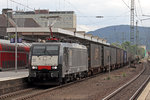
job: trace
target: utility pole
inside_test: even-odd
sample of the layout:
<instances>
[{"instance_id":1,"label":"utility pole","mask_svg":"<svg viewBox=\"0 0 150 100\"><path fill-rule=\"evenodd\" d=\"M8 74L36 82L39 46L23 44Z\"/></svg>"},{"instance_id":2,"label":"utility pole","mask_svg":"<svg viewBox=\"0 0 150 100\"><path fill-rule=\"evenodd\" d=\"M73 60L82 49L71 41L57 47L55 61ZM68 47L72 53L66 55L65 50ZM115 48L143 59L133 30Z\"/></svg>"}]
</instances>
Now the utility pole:
<instances>
[{"instance_id":1,"label":"utility pole","mask_svg":"<svg viewBox=\"0 0 150 100\"><path fill-rule=\"evenodd\" d=\"M138 47L139 36L138 25L138 19L136 22L136 46ZM136 55L138 53L136 48Z\"/></svg>"},{"instance_id":2,"label":"utility pole","mask_svg":"<svg viewBox=\"0 0 150 100\"><path fill-rule=\"evenodd\" d=\"M130 11L131 9L130 14L130 40L131 44L134 44L134 0L131 0L131 7Z\"/></svg>"},{"instance_id":3,"label":"utility pole","mask_svg":"<svg viewBox=\"0 0 150 100\"><path fill-rule=\"evenodd\" d=\"M126 33L122 32L122 43L126 42L125 41L125 34Z\"/></svg>"}]
</instances>

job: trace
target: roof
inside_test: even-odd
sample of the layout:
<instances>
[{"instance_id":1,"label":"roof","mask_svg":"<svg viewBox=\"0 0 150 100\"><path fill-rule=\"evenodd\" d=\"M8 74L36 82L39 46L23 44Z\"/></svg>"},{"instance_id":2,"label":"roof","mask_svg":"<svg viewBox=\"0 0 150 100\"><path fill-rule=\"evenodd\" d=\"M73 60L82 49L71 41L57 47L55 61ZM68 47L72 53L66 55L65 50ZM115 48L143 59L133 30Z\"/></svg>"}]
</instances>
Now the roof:
<instances>
[{"instance_id":1,"label":"roof","mask_svg":"<svg viewBox=\"0 0 150 100\"><path fill-rule=\"evenodd\" d=\"M49 10L48 10L42 9L44 10L35 10L35 14L49 14Z\"/></svg>"},{"instance_id":2,"label":"roof","mask_svg":"<svg viewBox=\"0 0 150 100\"><path fill-rule=\"evenodd\" d=\"M17 23L18 27L40 27L39 23L38 25L37 23L34 19L30 18L15 18L15 20Z\"/></svg>"},{"instance_id":3,"label":"roof","mask_svg":"<svg viewBox=\"0 0 150 100\"><path fill-rule=\"evenodd\" d=\"M22 11L18 11L14 14L16 15L23 14L21 15L25 14L23 15L30 14L75 14L75 12L73 11L55 11L41 10L36 10L34 11L24 11L26 12Z\"/></svg>"},{"instance_id":4,"label":"roof","mask_svg":"<svg viewBox=\"0 0 150 100\"><path fill-rule=\"evenodd\" d=\"M108 43L106 42L108 41L103 41L105 40L98 37L97 39L93 38L92 39L93 35L91 34L82 34L76 33L66 30L59 28L52 28L53 32L53 33L57 33L60 34L74 37L78 37L78 38L87 40L95 42L100 43L107 45L111 45ZM48 35L49 36L50 31L48 27L37 27L31 28L23 27L19 27L18 29L17 27L17 32L21 33L23 35L33 35L34 32L34 35L40 35L38 36L43 35ZM7 28L7 32L10 33L15 33L16 32L15 28Z\"/></svg>"},{"instance_id":5,"label":"roof","mask_svg":"<svg viewBox=\"0 0 150 100\"><path fill-rule=\"evenodd\" d=\"M0 14L0 27L7 27L7 18L2 14ZM9 21L9 26L14 26L10 23Z\"/></svg>"},{"instance_id":6,"label":"roof","mask_svg":"<svg viewBox=\"0 0 150 100\"><path fill-rule=\"evenodd\" d=\"M40 45L44 46L42 45L46 46L44 45L60 45L64 47L78 48L83 49L87 49L87 47L83 45L81 45L77 43L70 43L56 42L49 42L43 43L35 42L37 43L32 43L32 46L38 45L42 46Z\"/></svg>"},{"instance_id":7,"label":"roof","mask_svg":"<svg viewBox=\"0 0 150 100\"><path fill-rule=\"evenodd\" d=\"M40 25L39 24L37 24L37 22L33 19L32 18L17 18L17 19L15 19L15 21L12 20L12 19L9 18L8 20L9 26L10 26L12 27L15 26L15 24L13 25L13 23L17 22L18 27L40 27ZM0 14L0 27L7 27L7 17L5 15L2 14ZM13 21L13 22L12 22Z\"/></svg>"}]
</instances>

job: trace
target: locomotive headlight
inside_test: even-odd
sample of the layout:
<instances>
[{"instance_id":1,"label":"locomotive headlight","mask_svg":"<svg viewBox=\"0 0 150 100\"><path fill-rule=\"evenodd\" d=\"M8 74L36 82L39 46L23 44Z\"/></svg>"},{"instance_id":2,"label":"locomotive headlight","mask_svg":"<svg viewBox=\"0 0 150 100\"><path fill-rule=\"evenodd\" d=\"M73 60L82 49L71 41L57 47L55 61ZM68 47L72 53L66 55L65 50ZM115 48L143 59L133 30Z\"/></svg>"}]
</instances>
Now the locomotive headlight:
<instances>
[{"instance_id":1,"label":"locomotive headlight","mask_svg":"<svg viewBox=\"0 0 150 100\"><path fill-rule=\"evenodd\" d=\"M52 69L57 69L57 66L53 66Z\"/></svg>"},{"instance_id":2,"label":"locomotive headlight","mask_svg":"<svg viewBox=\"0 0 150 100\"><path fill-rule=\"evenodd\" d=\"M37 69L37 66L32 66L32 69Z\"/></svg>"}]
</instances>

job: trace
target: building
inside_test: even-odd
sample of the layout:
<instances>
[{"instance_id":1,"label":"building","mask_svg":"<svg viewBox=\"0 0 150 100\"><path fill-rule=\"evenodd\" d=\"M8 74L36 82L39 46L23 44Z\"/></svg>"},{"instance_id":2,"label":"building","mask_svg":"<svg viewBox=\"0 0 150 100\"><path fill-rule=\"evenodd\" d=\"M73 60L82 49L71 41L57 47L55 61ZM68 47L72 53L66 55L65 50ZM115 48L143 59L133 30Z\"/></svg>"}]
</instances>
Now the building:
<instances>
[{"instance_id":1,"label":"building","mask_svg":"<svg viewBox=\"0 0 150 100\"><path fill-rule=\"evenodd\" d=\"M15 26L20 27L40 27L40 25L36 23L36 21L31 18L18 18L14 19L13 17L13 13L12 9L10 9L6 8L8 9L3 9L2 12L2 14L0 14L0 39L4 39L5 37L7 40L10 34L7 33L6 30L8 27L17 27Z\"/></svg>"},{"instance_id":2,"label":"building","mask_svg":"<svg viewBox=\"0 0 150 100\"><path fill-rule=\"evenodd\" d=\"M76 16L74 12L75 11L57 11L41 10L37 10L33 11L25 11L27 12L22 11L18 11L12 16L15 18L31 18L35 20L41 27L47 27L49 25L53 24L52 28L53 27L56 28L60 28L71 31L76 31Z\"/></svg>"},{"instance_id":3,"label":"building","mask_svg":"<svg viewBox=\"0 0 150 100\"><path fill-rule=\"evenodd\" d=\"M11 12L13 10L11 9L3 9L2 14L0 14L0 37L1 39L8 38L8 33L7 35L6 29L9 27L13 27L16 25L10 20L11 19L6 16L10 16L12 19L12 14L7 12Z\"/></svg>"},{"instance_id":4,"label":"building","mask_svg":"<svg viewBox=\"0 0 150 100\"><path fill-rule=\"evenodd\" d=\"M1 32L6 36L7 36L11 38L14 38L17 31L18 35L18 38L22 38L23 41L30 42L36 42L39 40L45 40L50 37L53 32L53 37L58 38L59 41L62 42L84 43L85 43L86 45L87 41L91 41L101 43L110 45L104 40L96 36L90 35L92 34L87 34L83 31L76 31L76 16L74 12L72 11L53 11L49 12L49 10L44 10L26 11L28 12L20 11L12 11L12 9L3 9L3 13L4 14L0 15L0 26L2 25L6 26L4 28L5 31ZM47 26L49 25L52 25L53 24L52 28L51 29ZM7 27L7 31L6 33L6 29ZM2 26L1 29L3 28ZM51 30L53 31L50 31Z\"/></svg>"}]
</instances>

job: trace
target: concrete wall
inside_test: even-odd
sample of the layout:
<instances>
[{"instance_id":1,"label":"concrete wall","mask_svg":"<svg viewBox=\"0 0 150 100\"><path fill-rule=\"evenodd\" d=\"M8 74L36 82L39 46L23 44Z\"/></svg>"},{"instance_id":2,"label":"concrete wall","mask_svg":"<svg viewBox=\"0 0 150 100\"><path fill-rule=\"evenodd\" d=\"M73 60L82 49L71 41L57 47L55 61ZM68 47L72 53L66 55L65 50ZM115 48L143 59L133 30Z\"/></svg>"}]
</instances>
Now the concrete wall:
<instances>
[{"instance_id":1,"label":"concrete wall","mask_svg":"<svg viewBox=\"0 0 150 100\"><path fill-rule=\"evenodd\" d=\"M19 78L21 79L17 79L5 81L0 81L0 95L1 95L13 92L19 90L23 89L28 87L27 82L27 78Z\"/></svg>"},{"instance_id":2,"label":"concrete wall","mask_svg":"<svg viewBox=\"0 0 150 100\"><path fill-rule=\"evenodd\" d=\"M58 18L56 22L53 27L58 28L76 28L76 17L75 13L71 12L73 13L67 13L67 10L65 14L65 10L64 12L60 13L62 12L58 13L43 14L16 14L12 17L17 18L33 18L39 25L43 27L47 27L48 23L48 20L44 18L40 18L42 17L53 16L59 16L60 18L59 20ZM50 24L54 22L54 20L56 20L55 18L50 18L49 21Z\"/></svg>"}]
</instances>

